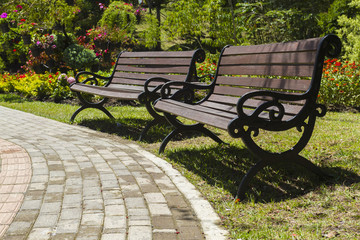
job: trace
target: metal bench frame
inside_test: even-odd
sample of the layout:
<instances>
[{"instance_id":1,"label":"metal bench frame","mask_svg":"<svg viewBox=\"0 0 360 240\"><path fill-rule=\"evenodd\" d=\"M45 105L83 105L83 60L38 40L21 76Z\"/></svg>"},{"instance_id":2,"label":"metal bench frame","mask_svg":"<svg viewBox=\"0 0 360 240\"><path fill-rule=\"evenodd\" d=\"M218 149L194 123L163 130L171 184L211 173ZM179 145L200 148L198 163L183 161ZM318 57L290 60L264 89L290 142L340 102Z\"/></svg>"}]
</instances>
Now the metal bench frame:
<instances>
[{"instance_id":1,"label":"metal bench frame","mask_svg":"<svg viewBox=\"0 0 360 240\"><path fill-rule=\"evenodd\" d=\"M201 49L190 51L160 51L138 52L131 52L123 51L118 55L114 69L110 77L101 76L91 72L84 71L77 74L75 78L76 82L69 87L77 96L81 103L81 107L76 110L71 117L71 122L73 122L76 116L82 111L88 108L93 108L98 109L105 113L110 119L115 120L114 116L103 106L109 98L113 98L126 101L138 101L146 106L147 110L154 119L146 125L141 134L139 140L142 140L150 128L155 125L166 121L164 117L153 110L152 102L159 97L159 90L164 83L171 81L195 82L199 80L196 69L196 63L205 61L205 52ZM83 93L101 96L103 99L97 102L88 101L83 95ZM104 86L99 86L99 80L107 81ZM84 80L80 81L84 76Z\"/></svg>"}]
</instances>

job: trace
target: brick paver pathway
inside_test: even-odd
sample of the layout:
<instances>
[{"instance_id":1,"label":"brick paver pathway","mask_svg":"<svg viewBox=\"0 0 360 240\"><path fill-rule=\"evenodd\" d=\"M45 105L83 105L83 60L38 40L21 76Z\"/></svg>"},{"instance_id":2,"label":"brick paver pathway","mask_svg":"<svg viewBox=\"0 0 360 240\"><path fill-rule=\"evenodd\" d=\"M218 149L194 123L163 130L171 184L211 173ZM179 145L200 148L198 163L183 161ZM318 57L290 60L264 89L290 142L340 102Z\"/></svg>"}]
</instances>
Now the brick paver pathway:
<instances>
[{"instance_id":1,"label":"brick paver pathway","mask_svg":"<svg viewBox=\"0 0 360 240\"><path fill-rule=\"evenodd\" d=\"M82 127L65 124L7 108L0 107L0 218L0 239L32 239L36 240L49 239L101 239L105 240L112 239L121 240L162 239L166 240L177 239L226 239L227 232L218 225L220 219L214 212L211 206L187 180L167 162L145 151L134 143L108 134L101 133Z\"/></svg>"}]
</instances>

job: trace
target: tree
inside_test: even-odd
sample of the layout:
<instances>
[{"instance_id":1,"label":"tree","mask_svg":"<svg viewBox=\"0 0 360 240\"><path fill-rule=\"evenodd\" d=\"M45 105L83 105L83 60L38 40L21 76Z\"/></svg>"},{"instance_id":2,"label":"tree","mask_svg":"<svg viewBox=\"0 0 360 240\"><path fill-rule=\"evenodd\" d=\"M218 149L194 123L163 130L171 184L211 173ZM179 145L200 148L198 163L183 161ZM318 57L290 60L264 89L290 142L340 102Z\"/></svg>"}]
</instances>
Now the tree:
<instances>
[{"instance_id":1,"label":"tree","mask_svg":"<svg viewBox=\"0 0 360 240\"><path fill-rule=\"evenodd\" d=\"M323 33L335 33L337 29L341 28L338 22L338 18L342 15L344 15L348 17L354 17L356 11L355 8L349 7L348 6L351 1L352 0L335 0L330 6L328 10L319 14L319 18L318 23Z\"/></svg>"},{"instance_id":2,"label":"tree","mask_svg":"<svg viewBox=\"0 0 360 240\"><path fill-rule=\"evenodd\" d=\"M356 14L355 16L349 17L345 15L341 15L338 20L340 27L337 31L338 35L342 39L343 45L345 52L344 56L350 60L357 61L360 57L360 14ZM355 11L360 11L360 0L352 0L347 6Z\"/></svg>"}]
</instances>

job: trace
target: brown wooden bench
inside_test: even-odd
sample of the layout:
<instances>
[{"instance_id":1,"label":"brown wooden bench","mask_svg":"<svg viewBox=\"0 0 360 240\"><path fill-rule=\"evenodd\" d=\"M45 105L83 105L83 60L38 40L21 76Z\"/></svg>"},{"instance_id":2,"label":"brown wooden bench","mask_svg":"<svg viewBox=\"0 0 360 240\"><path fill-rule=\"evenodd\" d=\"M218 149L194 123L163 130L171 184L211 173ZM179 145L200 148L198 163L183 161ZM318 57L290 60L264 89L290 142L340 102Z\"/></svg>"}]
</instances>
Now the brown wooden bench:
<instances>
[{"instance_id":1,"label":"brown wooden bench","mask_svg":"<svg viewBox=\"0 0 360 240\"><path fill-rule=\"evenodd\" d=\"M171 82L164 84L161 90L161 98L155 102L154 107L157 111L164 112L165 117L176 128L163 141L159 151L163 152L169 141L178 133L186 131L199 131L209 136L218 142L223 142L216 135L203 126L207 125L226 130L233 138L241 138L247 147L259 161L248 172L243 178L238 189L237 198L243 199L249 181L258 171L268 165L280 162L291 162L300 164L319 175L323 175L322 171L310 161L299 155L300 151L306 146L312 134L316 118L324 116L326 112L326 107L316 102L320 86L325 57L335 57L340 53L341 43L338 37L334 35L329 35L324 37L291 42L251 46L227 46L222 50L214 80L208 86L200 86L189 83ZM301 134L298 142L289 150L279 153L268 152L254 142L261 129L268 131L283 131L296 128ZM200 88L210 91L203 99L196 101L195 94ZM198 122L197 124L187 125L178 120L179 116ZM182 89L175 92L170 89L174 86L182 86Z\"/></svg>"},{"instance_id":2,"label":"brown wooden bench","mask_svg":"<svg viewBox=\"0 0 360 240\"><path fill-rule=\"evenodd\" d=\"M159 89L164 82L171 81L193 82L198 80L196 69L196 62L202 62L205 58L205 52L201 49L190 51L160 51L138 52L130 52L124 51L119 54L113 71L111 77L105 77L89 72L81 72L77 74L75 78L76 82L70 86L70 89L76 93L82 105L80 108L75 111L71 118L72 122L80 111L89 108L95 108L101 110L112 119L114 119L113 115L102 105L110 98L128 101L138 100L145 105L154 120L149 123L144 129L140 137L142 139L150 127L160 122L165 121L163 116L156 113L152 108L152 102L159 97ZM84 93L104 97L100 101L94 102L89 100ZM101 82L105 82L102 87Z\"/></svg>"}]
</instances>

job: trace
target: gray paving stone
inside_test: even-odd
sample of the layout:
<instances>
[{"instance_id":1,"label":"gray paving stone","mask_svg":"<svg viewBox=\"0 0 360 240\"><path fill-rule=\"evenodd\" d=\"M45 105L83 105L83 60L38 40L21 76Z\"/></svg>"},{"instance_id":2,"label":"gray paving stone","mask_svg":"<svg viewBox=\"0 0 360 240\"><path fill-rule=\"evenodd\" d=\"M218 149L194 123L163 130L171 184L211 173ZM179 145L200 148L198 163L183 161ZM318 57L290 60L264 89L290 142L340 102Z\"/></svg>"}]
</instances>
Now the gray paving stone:
<instances>
[{"instance_id":1,"label":"gray paving stone","mask_svg":"<svg viewBox=\"0 0 360 240\"><path fill-rule=\"evenodd\" d=\"M82 216L81 223L82 227L83 225L96 226L101 226L103 225L104 217L104 213L84 213Z\"/></svg>"},{"instance_id":2,"label":"gray paving stone","mask_svg":"<svg viewBox=\"0 0 360 240\"><path fill-rule=\"evenodd\" d=\"M50 238L52 234L52 228L33 228L30 233L27 239L30 240L46 240L50 239Z\"/></svg>"},{"instance_id":3,"label":"gray paving stone","mask_svg":"<svg viewBox=\"0 0 360 240\"><path fill-rule=\"evenodd\" d=\"M105 214L104 223L104 229L126 229L126 217L124 216L117 216L111 215L113 216L106 216Z\"/></svg>"},{"instance_id":4,"label":"gray paving stone","mask_svg":"<svg viewBox=\"0 0 360 240\"><path fill-rule=\"evenodd\" d=\"M58 219L58 213L56 214L40 214L36 220L34 226L32 227L37 228L47 228L52 227L52 228L56 226Z\"/></svg>"},{"instance_id":5,"label":"gray paving stone","mask_svg":"<svg viewBox=\"0 0 360 240\"><path fill-rule=\"evenodd\" d=\"M201 196L194 186L189 183L183 176L168 163L145 151L136 144L111 135L93 131L84 127L65 124L18 111L0 107L0 127L1 137L24 148L30 154L32 165L32 178L20 209L5 235L5 239L51 239L111 239L121 240L162 239L202 239L206 238L215 240L226 239L227 232L217 226L218 220L211 207Z\"/></svg>"},{"instance_id":6,"label":"gray paving stone","mask_svg":"<svg viewBox=\"0 0 360 240\"><path fill-rule=\"evenodd\" d=\"M147 226L131 226L129 227L128 240L147 240L152 239L152 231L151 227Z\"/></svg>"},{"instance_id":7,"label":"gray paving stone","mask_svg":"<svg viewBox=\"0 0 360 240\"><path fill-rule=\"evenodd\" d=\"M78 231L79 226L80 222L80 219L72 219L68 220L63 220L59 221L57 227L56 232L57 234L68 233L76 234Z\"/></svg>"},{"instance_id":8,"label":"gray paving stone","mask_svg":"<svg viewBox=\"0 0 360 240\"><path fill-rule=\"evenodd\" d=\"M61 209L61 202L43 202L40 210L40 213L55 214L59 213Z\"/></svg>"},{"instance_id":9,"label":"gray paving stone","mask_svg":"<svg viewBox=\"0 0 360 240\"><path fill-rule=\"evenodd\" d=\"M107 234L103 234L101 238L101 240L125 240L126 238L126 233L109 233Z\"/></svg>"}]
</instances>

